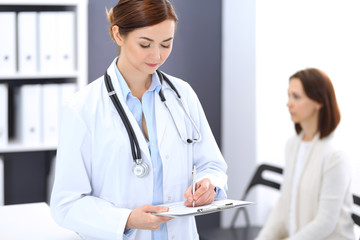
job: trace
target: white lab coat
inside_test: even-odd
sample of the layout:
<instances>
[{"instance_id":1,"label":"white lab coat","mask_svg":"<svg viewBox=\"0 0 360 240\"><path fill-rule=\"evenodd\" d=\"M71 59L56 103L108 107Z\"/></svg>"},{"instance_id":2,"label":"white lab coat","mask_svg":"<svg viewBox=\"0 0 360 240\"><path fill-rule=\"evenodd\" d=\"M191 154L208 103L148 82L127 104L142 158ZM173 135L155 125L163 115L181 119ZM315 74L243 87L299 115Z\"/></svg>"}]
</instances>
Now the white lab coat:
<instances>
[{"instance_id":1,"label":"white lab coat","mask_svg":"<svg viewBox=\"0 0 360 240\"><path fill-rule=\"evenodd\" d=\"M114 88L138 138L143 160L147 163L151 171L145 178L137 178L132 171L134 164L132 157L128 134L109 96L102 76L77 93L63 108L57 157L55 179L51 201L51 212L53 217L58 224L79 233L84 239L151 239L151 230L132 230L129 236L123 234L128 217L133 208L152 203L153 193L153 170L148 146L141 130L125 102L112 64L107 71L111 78ZM207 177L218 189L217 199L226 198L227 182L227 166L221 154L211 131L200 103L195 93L187 83L174 77L168 76L180 93L185 105L202 134L202 140L194 144L185 144L180 138L168 111L156 92L155 99L155 110L157 134L160 154L163 166L163 195L164 203L179 201L185 201L184 192L191 185L192 167L194 163L197 168L197 181ZM174 218L167 223L168 239L199 239L194 217ZM171 90L164 90L166 98L183 136L194 138L198 135L181 108ZM163 88L170 88L164 82Z\"/></svg>"}]
</instances>

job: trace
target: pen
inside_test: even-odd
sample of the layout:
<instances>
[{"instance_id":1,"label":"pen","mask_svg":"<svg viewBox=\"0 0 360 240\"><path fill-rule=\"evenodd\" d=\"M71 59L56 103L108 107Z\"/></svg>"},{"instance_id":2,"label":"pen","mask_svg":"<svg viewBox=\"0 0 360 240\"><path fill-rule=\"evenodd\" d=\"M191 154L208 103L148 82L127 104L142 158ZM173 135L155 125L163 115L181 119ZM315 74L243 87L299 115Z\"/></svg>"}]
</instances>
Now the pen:
<instances>
[{"instance_id":1,"label":"pen","mask_svg":"<svg viewBox=\"0 0 360 240\"><path fill-rule=\"evenodd\" d=\"M196 167L194 164L192 174L192 193L194 197L195 191L196 175ZM195 200L193 200L193 207L195 207Z\"/></svg>"}]
</instances>

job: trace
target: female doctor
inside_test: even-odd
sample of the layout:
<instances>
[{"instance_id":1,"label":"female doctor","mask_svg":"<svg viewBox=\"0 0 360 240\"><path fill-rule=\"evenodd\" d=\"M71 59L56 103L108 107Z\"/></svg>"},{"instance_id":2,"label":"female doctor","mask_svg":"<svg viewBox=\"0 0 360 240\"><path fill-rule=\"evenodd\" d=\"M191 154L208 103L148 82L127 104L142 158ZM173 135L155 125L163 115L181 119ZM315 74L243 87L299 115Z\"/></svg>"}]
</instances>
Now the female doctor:
<instances>
[{"instance_id":1,"label":"female doctor","mask_svg":"<svg viewBox=\"0 0 360 240\"><path fill-rule=\"evenodd\" d=\"M168 211L167 207L156 205L182 201L189 207L209 204L213 201L226 198L227 178L226 172L227 166L219 150L196 94L186 82L156 70L164 63L171 52L177 20L176 14L168 0L120 0L117 5L108 12L108 19L110 23L110 35L120 48L120 54L107 69L104 75L77 93L63 108L56 167L56 174L51 201L52 216L58 224L76 232L85 239L199 239L194 217L173 218L151 214ZM192 194L192 170L195 165L197 171L196 192Z\"/></svg>"}]
</instances>

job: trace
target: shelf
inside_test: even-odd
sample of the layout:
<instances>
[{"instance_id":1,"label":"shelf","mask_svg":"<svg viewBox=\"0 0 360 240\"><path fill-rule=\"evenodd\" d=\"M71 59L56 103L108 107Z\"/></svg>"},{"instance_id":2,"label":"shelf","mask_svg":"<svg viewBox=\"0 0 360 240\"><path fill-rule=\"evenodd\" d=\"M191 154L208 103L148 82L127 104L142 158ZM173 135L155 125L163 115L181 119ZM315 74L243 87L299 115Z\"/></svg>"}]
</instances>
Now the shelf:
<instances>
[{"instance_id":1,"label":"shelf","mask_svg":"<svg viewBox=\"0 0 360 240\"><path fill-rule=\"evenodd\" d=\"M41 74L37 73L31 74L20 74L18 73L6 75L0 75L0 80L15 80L34 79L51 79L70 78L76 78L78 77L78 73L74 72L75 73L63 74Z\"/></svg>"},{"instance_id":2,"label":"shelf","mask_svg":"<svg viewBox=\"0 0 360 240\"><path fill-rule=\"evenodd\" d=\"M42 151L53 151L57 149L57 145L55 144L37 144L32 145L14 142L10 142L9 144L4 146L0 146L0 154L3 153L8 153L23 152Z\"/></svg>"},{"instance_id":3,"label":"shelf","mask_svg":"<svg viewBox=\"0 0 360 240\"><path fill-rule=\"evenodd\" d=\"M35 0L37 1L31 0L10 0L12 1L6 0L0 0L0 4L3 5L46 5L50 5L69 6L81 4L87 4L88 1L86 0L56 0L52 1L46 0Z\"/></svg>"}]
</instances>

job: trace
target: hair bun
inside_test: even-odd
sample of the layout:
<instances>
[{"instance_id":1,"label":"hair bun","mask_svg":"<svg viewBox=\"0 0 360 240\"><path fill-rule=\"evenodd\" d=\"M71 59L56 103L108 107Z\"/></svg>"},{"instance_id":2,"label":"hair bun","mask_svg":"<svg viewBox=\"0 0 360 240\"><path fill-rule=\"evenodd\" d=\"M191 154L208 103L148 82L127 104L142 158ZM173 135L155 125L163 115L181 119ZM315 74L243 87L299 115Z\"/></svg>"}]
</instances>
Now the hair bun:
<instances>
[{"instance_id":1,"label":"hair bun","mask_svg":"<svg viewBox=\"0 0 360 240\"><path fill-rule=\"evenodd\" d=\"M115 24L113 24L114 20L113 8L109 8L111 9L109 10L106 8L105 7L108 22L110 23L109 32L110 36L114 42L115 40L112 30L112 26Z\"/></svg>"},{"instance_id":2,"label":"hair bun","mask_svg":"<svg viewBox=\"0 0 360 240\"><path fill-rule=\"evenodd\" d=\"M112 24L113 24L114 19L113 8L112 9L111 7L109 11L106 7L106 11L107 19L111 25Z\"/></svg>"}]
</instances>

